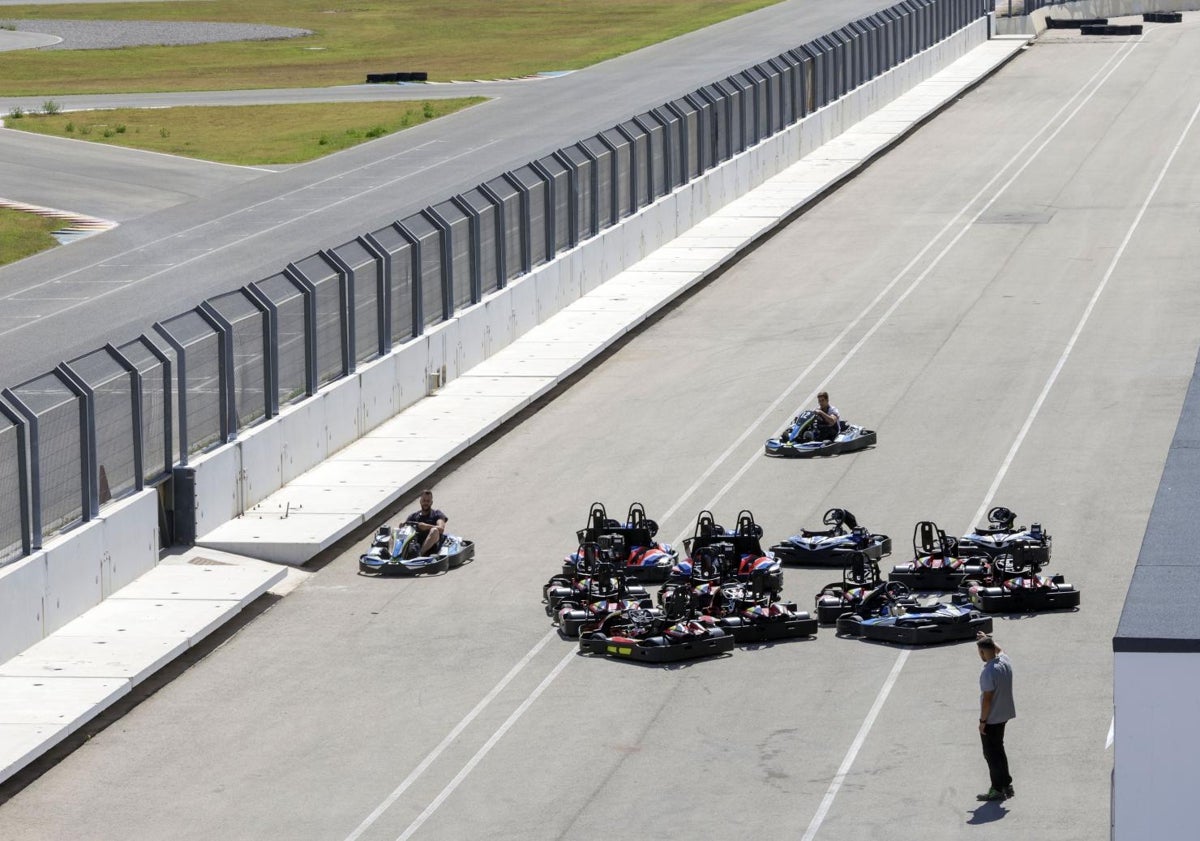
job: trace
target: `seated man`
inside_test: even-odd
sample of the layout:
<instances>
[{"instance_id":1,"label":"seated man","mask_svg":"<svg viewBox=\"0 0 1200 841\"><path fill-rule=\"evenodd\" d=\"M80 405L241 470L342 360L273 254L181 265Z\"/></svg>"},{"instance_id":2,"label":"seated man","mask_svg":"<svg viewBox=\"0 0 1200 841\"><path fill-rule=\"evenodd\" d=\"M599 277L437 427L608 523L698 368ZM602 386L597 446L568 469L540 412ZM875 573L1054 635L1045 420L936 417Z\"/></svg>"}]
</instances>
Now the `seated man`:
<instances>
[{"instance_id":1,"label":"seated man","mask_svg":"<svg viewBox=\"0 0 1200 841\"><path fill-rule=\"evenodd\" d=\"M432 507L433 495L431 489L425 489L420 496L420 510L409 515L405 522L415 526L419 534L424 534L424 540L419 553L419 557L424 557L440 547L448 517L445 513Z\"/></svg>"},{"instance_id":2,"label":"seated man","mask_svg":"<svg viewBox=\"0 0 1200 841\"><path fill-rule=\"evenodd\" d=\"M827 392L823 391L817 394L819 407L815 410L817 417L817 421L815 433L817 440L829 441L834 439L840 431L840 414L838 409L830 404Z\"/></svg>"}]
</instances>

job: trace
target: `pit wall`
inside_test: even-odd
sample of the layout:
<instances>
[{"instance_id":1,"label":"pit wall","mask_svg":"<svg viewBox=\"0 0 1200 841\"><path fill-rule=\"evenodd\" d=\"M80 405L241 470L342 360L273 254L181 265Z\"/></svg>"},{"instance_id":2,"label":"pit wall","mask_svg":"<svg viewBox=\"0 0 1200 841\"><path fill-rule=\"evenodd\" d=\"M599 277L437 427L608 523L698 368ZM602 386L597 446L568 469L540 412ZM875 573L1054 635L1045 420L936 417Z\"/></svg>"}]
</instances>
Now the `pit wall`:
<instances>
[{"instance_id":1,"label":"pit wall","mask_svg":"<svg viewBox=\"0 0 1200 841\"><path fill-rule=\"evenodd\" d=\"M1145 841L1149 839L1181 839L1198 837L1193 803L1196 781L1200 779L1200 756L1194 737L1200 692L1200 653L1116 652L1114 656L1114 706L1121 712L1114 721L1114 766L1112 812L1114 841Z\"/></svg>"},{"instance_id":2,"label":"pit wall","mask_svg":"<svg viewBox=\"0 0 1200 841\"><path fill-rule=\"evenodd\" d=\"M236 516L431 392L430 383L451 381L593 289L644 258L730 202L772 177L989 39L989 19L982 18L943 41L705 174L627 219L499 290L385 357L372 362L216 450L193 459L187 469L194 483L196 537L200 537ZM39 641L156 565L160 551L157 492L149 489L103 511L100 518L52 539L44 549L0 570L0 663Z\"/></svg>"},{"instance_id":3,"label":"pit wall","mask_svg":"<svg viewBox=\"0 0 1200 841\"><path fill-rule=\"evenodd\" d=\"M1045 18L1074 19L1113 18L1153 12L1190 11L1200 9L1200 3L1195 0L1081 0L1071 3L1044 7L1028 15L1009 17L996 17L994 33L998 35L1015 34L1040 35L1046 28ZM998 7L1003 9L1005 0L997 0Z\"/></svg>"}]
</instances>

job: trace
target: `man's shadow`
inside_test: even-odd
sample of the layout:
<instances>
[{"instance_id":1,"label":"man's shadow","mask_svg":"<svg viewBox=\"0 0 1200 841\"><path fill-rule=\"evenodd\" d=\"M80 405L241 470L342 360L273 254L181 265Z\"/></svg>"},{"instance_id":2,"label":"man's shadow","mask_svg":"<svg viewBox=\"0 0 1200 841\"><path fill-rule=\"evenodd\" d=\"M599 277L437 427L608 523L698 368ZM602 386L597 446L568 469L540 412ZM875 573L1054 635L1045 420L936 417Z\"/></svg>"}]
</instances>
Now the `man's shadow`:
<instances>
[{"instance_id":1,"label":"man's shadow","mask_svg":"<svg viewBox=\"0 0 1200 841\"><path fill-rule=\"evenodd\" d=\"M1002 819L1008 814L1008 810L1004 808L1001 801L989 801L983 803L970 812L971 816L967 821L968 825L979 825L994 822Z\"/></svg>"}]
</instances>

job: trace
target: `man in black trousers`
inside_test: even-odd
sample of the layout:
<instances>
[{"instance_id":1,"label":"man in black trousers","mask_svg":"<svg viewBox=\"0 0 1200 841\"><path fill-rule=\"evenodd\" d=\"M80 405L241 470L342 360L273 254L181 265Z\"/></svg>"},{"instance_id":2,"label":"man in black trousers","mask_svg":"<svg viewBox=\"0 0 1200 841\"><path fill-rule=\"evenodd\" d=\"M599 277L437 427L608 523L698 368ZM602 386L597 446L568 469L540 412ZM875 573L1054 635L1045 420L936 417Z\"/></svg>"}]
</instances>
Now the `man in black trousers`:
<instances>
[{"instance_id":1,"label":"man in black trousers","mask_svg":"<svg viewBox=\"0 0 1200 841\"><path fill-rule=\"evenodd\" d=\"M1013 671L1011 662L990 635L980 633L977 638L977 649L984 664L980 677L980 710L978 730L981 735L983 753L989 769L990 787L988 791L976 796L979 801L1001 801L1015 796L1004 745L1005 724L1016 716L1012 690Z\"/></svg>"}]
</instances>

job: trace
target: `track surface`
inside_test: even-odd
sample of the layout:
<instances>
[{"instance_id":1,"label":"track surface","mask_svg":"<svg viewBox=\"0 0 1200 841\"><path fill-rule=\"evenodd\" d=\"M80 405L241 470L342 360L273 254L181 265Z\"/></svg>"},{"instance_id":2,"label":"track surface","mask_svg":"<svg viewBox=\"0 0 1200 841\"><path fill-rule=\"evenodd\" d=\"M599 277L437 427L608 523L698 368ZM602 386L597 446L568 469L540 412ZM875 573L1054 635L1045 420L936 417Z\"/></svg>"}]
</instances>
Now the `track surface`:
<instances>
[{"instance_id":1,"label":"track surface","mask_svg":"<svg viewBox=\"0 0 1200 841\"><path fill-rule=\"evenodd\" d=\"M1192 68L1200 32L1193 21L1132 40L1048 36L905 143L607 358L597 369L438 481L436 503L451 513L453 529L480 542L477 562L434 580L372 580L356 576L356 545L187 672L0 806L2 833L13 838L564 839L594 837L859 837L1099 839L1108 833L1111 639L1200 339L1200 290L1194 282L1200 149L1193 120L1200 94ZM992 501L1045 524L1055 538L1053 566L1084 592L1079 613L997 618L996 636L1015 661L1017 714L1007 739L1018 798L1001 805L974 802L987 780L976 731L978 661L973 644L912 650L821 636L668 669L582 658L549 631L537 598L594 499L620 511L636 498L674 539L707 506L724 522L750 507L774 543L838 504L875 530L892 533L902 562L914 521L930 518L962 534ZM760 444L824 383L847 418L880 430L877 450L801 464L764 458ZM788 569L784 592L807 604L830 572Z\"/></svg>"}]
</instances>

